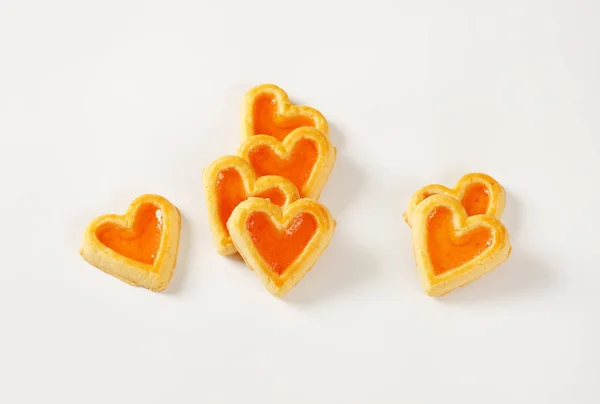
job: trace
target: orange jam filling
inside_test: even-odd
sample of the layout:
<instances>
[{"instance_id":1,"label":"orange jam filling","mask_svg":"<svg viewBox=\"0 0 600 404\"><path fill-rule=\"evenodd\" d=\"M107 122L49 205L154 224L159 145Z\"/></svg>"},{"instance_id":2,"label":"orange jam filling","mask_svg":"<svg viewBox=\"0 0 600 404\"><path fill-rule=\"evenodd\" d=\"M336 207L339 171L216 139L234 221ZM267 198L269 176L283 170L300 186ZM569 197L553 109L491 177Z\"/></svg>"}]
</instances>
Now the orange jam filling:
<instances>
[{"instance_id":1,"label":"orange jam filling","mask_svg":"<svg viewBox=\"0 0 600 404\"><path fill-rule=\"evenodd\" d=\"M316 219L312 214L306 213L301 213L292 219L287 229L283 230L278 229L264 212L254 212L248 218L246 224L246 228L252 239L259 253L273 271L280 275L298 258L317 231L317 223Z\"/></svg>"},{"instance_id":2,"label":"orange jam filling","mask_svg":"<svg viewBox=\"0 0 600 404\"><path fill-rule=\"evenodd\" d=\"M160 245L163 223L161 210L152 204L144 204L137 211L132 228L124 228L112 223L106 223L98 228L96 234L100 242L109 248L121 255L141 263L151 265L154 263Z\"/></svg>"},{"instance_id":3,"label":"orange jam filling","mask_svg":"<svg viewBox=\"0 0 600 404\"><path fill-rule=\"evenodd\" d=\"M282 116L277 111L277 107L276 100L269 96L262 96L257 99L254 105L253 115L254 119L254 133L272 136L281 141L292 131L300 127L307 126L315 127L315 125L312 119L302 116Z\"/></svg>"},{"instance_id":4,"label":"orange jam filling","mask_svg":"<svg viewBox=\"0 0 600 404\"><path fill-rule=\"evenodd\" d=\"M483 184L477 184L477 183L469 186L464 195L461 202L467 212L469 216L480 214L485 214L488 208L490 197L488 188Z\"/></svg>"},{"instance_id":5,"label":"orange jam filling","mask_svg":"<svg viewBox=\"0 0 600 404\"><path fill-rule=\"evenodd\" d=\"M277 175L287 178L293 182L299 190L308 180L316 162L318 157L318 152L317 147L314 141L309 139L302 139L297 142L292 151L287 158L280 158L269 146L257 146L250 151L248 157L249 161L259 176L268 175Z\"/></svg>"},{"instance_id":6,"label":"orange jam filling","mask_svg":"<svg viewBox=\"0 0 600 404\"><path fill-rule=\"evenodd\" d=\"M258 194L254 195L255 197L267 199L274 204L283 207L286 201L286 197L279 187L274 187L276 188L271 188L264 191Z\"/></svg>"},{"instance_id":7,"label":"orange jam filling","mask_svg":"<svg viewBox=\"0 0 600 404\"><path fill-rule=\"evenodd\" d=\"M216 190L218 205L219 217L224 228L227 229L226 224L231 214L236 206L247 198L247 195L241 175L236 169L231 167L220 171L217 175Z\"/></svg>"},{"instance_id":8,"label":"orange jam filling","mask_svg":"<svg viewBox=\"0 0 600 404\"><path fill-rule=\"evenodd\" d=\"M452 212L447 207L438 207L431 213L428 223L428 234L427 245L433 269L437 276L447 271L454 269L471 260L480 254L490 246L492 242L492 235L490 229L484 227L480 227L472 230L468 233L459 237L455 235Z\"/></svg>"},{"instance_id":9,"label":"orange jam filling","mask_svg":"<svg viewBox=\"0 0 600 404\"><path fill-rule=\"evenodd\" d=\"M233 211L237 205L248 198L241 175L235 168L230 167L219 172L217 176L216 187L218 202L219 217L224 228L226 229L226 224ZM274 187L266 190L254 196L269 199L273 203L279 206L283 206L286 199L284 194L279 187Z\"/></svg>"}]
</instances>

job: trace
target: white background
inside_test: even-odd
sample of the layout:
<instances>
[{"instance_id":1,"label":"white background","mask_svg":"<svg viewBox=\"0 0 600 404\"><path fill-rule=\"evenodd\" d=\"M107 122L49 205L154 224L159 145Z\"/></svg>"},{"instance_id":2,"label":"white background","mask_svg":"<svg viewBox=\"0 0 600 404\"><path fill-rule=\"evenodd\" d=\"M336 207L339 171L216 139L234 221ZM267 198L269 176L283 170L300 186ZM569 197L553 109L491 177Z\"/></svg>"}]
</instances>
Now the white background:
<instances>
[{"instance_id":1,"label":"white background","mask_svg":"<svg viewBox=\"0 0 600 404\"><path fill-rule=\"evenodd\" d=\"M600 1L585 1L316 1L2 1L0 7L0 158L2 230L0 234L0 402L5 403L457 403L600 403L600 234ZM221 155L235 153L240 137L240 106L245 90L267 81L282 86L296 103L317 107L328 119L339 156L322 198L339 223L333 241L316 266L284 300L275 299L241 262L216 255L210 237L201 179L202 168ZM439 300L424 295L412 257L411 233L400 217L413 191L428 183L452 184L471 170L491 174L505 187L508 195L504 221L512 236L513 252L509 261L483 278ZM145 192L162 194L182 209L183 223L179 263L168 291L158 294L125 284L88 265L78 254L84 228L97 214L123 212L131 200Z\"/></svg>"}]
</instances>

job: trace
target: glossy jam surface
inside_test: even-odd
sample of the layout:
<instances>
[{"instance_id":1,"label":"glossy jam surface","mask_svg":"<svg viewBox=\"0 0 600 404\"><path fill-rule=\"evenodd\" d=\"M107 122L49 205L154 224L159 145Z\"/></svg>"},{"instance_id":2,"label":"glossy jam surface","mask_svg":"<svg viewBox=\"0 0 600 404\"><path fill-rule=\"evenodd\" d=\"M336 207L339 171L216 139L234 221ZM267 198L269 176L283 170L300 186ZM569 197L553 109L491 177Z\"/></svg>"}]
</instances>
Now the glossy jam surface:
<instances>
[{"instance_id":1,"label":"glossy jam surface","mask_svg":"<svg viewBox=\"0 0 600 404\"><path fill-rule=\"evenodd\" d=\"M137 211L132 228L125 228L109 223L99 227L96 234L100 242L121 255L141 263L152 265L156 258L161 239L162 227L163 223L161 210L151 204L144 204Z\"/></svg>"},{"instance_id":2,"label":"glossy jam surface","mask_svg":"<svg viewBox=\"0 0 600 404\"><path fill-rule=\"evenodd\" d=\"M430 257L434 272L438 275L450 270L454 269L469 261L491 246L493 239L490 229L483 227L479 227L460 237L456 237L454 226L452 221L453 217L452 212L447 208L443 207L439 207L432 212L429 218L428 225L428 235L427 244Z\"/></svg>"},{"instance_id":3,"label":"glossy jam surface","mask_svg":"<svg viewBox=\"0 0 600 404\"><path fill-rule=\"evenodd\" d=\"M461 202L470 216L480 214L485 214L488 208L490 197L488 188L483 184L477 184L477 183L469 186L466 191Z\"/></svg>"},{"instance_id":4,"label":"glossy jam surface","mask_svg":"<svg viewBox=\"0 0 600 404\"><path fill-rule=\"evenodd\" d=\"M255 197L267 199L274 204L281 207L286 203L286 198L284 194L280 188L276 187L275 188L271 188L259 193L254 195Z\"/></svg>"},{"instance_id":5,"label":"glossy jam surface","mask_svg":"<svg viewBox=\"0 0 600 404\"><path fill-rule=\"evenodd\" d=\"M308 180L316 162L318 157L318 152L317 147L314 141L309 139L302 139L297 142L292 151L287 158L280 158L270 147L261 145L254 147L249 153L248 158L250 163L259 176L268 175L278 175L287 178L293 182L300 191L303 186Z\"/></svg>"},{"instance_id":6,"label":"glossy jam surface","mask_svg":"<svg viewBox=\"0 0 600 404\"><path fill-rule=\"evenodd\" d=\"M254 212L247 218L246 227L259 253L274 272L280 275L298 258L314 235L317 230L317 222L314 216L308 213L302 213L293 218L285 230L280 230L276 227L268 216L262 212Z\"/></svg>"},{"instance_id":7,"label":"glossy jam surface","mask_svg":"<svg viewBox=\"0 0 600 404\"><path fill-rule=\"evenodd\" d=\"M216 189L218 203L219 217L224 228L226 229L226 224L233 211L237 205L248 198L241 175L235 168L230 168L221 171L217 174ZM283 206L285 202L285 195L278 187L274 187L255 195L257 197L270 199L271 202L279 206Z\"/></svg>"},{"instance_id":8,"label":"glossy jam surface","mask_svg":"<svg viewBox=\"0 0 600 404\"><path fill-rule=\"evenodd\" d=\"M301 116L282 116L277 111L277 105L275 99L268 95L258 97L255 103L253 112L254 116L254 134L262 134L272 136L281 141L294 129L304 126L309 126L314 127L315 125L312 119Z\"/></svg>"},{"instance_id":9,"label":"glossy jam surface","mask_svg":"<svg viewBox=\"0 0 600 404\"><path fill-rule=\"evenodd\" d=\"M227 221L236 206L247 198L247 194L240 174L235 168L228 168L217 173L216 189L218 204L219 217L225 230Z\"/></svg>"}]
</instances>

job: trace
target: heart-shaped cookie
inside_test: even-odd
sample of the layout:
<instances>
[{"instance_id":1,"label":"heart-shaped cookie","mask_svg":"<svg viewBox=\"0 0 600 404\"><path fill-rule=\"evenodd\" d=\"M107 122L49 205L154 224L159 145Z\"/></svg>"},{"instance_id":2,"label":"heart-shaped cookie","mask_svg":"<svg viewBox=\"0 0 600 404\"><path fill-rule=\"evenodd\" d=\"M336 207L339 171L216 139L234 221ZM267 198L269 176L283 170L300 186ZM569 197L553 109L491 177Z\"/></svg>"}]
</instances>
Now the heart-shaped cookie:
<instances>
[{"instance_id":1,"label":"heart-shaped cookie","mask_svg":"<svg viewBox=\"0 0 600 404\"><path fill-rule=\"evenodd\" d=\"M252 136L241 145L238 154L244 159L249 162L258 176L269 175L278 175L289 179L296 185L302 197L318 199L327 181L335 162L337 152L335 148L323 134L314 128L304 127L293 130L282 142L273 137L264 135Z\"/></svg>"},{"instance_id":2,"label":"heart-shaped cookie","mask_svg":"<svg viewBox=\"0 0 600 404\"><path fill-rule=\"evenodd\" d=\"M228 220L227 226L237 250L250 268L254 270L270 293L280 297L285 295L291 288L295 286L312 267L327 247L334 232L336 224L327 208L312 199L301 199L292 203L285 208L281 208L267 200L259 198L249 198L237 206Z\"/></svg>"},{"instance_id":3,"label":"heart-shaped cookie","mask_svg":"<svg viewBox=\"0 0 600 404\"><path fill-rule=\"evenodd\" d=\"M463 176L452 189L446 187L442 185L436 184L426 185L415 192L411 198L407 209L403 216L406 223L411 227L413 212L420 203L432 195L443 194L451 196L461 201L469 216L480 214L491 216L497 219L500 219L504 210L506 197L503 187L493 178L487 174L479 173L470 173Z\"/></svg>"},{"instance_id":4,"label":"heart-shaped cookie","mask_svg":"<svg viewBox=\"0 0 600 404\"><path fill-rule=\"evenodd\" d=\"M139 286L155 291L164 291L170 282L176 265L179 243L181 221L178 209L162 196L146 194L137 198L132 202L124 215L108 214L94 219L86 228L80 253L88 263L132 285Z\"/></svg>"},{"instance_id":5,"label":"heart-shaped cookie","mask_svg":"<svg viewBox=\"0 0 600 404\"><path fill-rule=\"evenodd\" d=\"M263 84L250 89L245 96L243 105L242 134L242 142L255 135L269 135L282 142L290 132L300 127L313 127L328 137L328 124L324 116L316 109L306 106L300 106L291 104L287 93L278 86L271 84Z\"/></svg>"},{"instance_id":6,"label":"heart-shaped cookie","mask_svg":"<svg viewBox=\"0 0 600 404\"><path fill-rule=\"evenodd\" d=\"M251 196L268 199L278 206L284 206L300 198L299 192L293 183L288 179L278 176L264 176L258 178L251 165L239 156L224 156L211 163L203 172L203 179L209 217L210 226L216 248L219 254L226 255L231 255L237 252L227 229L227 221L237 205Z\"/></svg>"},{"instance_id":7,"label":"heart-shaped cookie","mask_svg":"<svg viewBox=\"0 0 600 404\"><path fill-rule=\"evenodd\" d=\"M416 263L419 270L424 288L430 296L441 296L476 279L500 265L509 257L511 250L508 231L500 221L490 216L484 215L469 216L460 201L448 195L438 194L429 197L419 204L412 215L413 247Z\"/></svg>"}]
</instances>

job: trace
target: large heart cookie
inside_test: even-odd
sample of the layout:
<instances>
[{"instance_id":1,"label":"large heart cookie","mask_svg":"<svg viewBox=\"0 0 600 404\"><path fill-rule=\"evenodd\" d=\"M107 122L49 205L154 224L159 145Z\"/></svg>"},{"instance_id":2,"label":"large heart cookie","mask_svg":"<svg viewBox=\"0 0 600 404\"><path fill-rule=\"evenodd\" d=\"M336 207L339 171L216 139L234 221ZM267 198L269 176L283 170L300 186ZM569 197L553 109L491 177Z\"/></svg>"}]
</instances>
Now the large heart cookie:
<instances>
[{"instance_id":1,"label":"large heart cookie","mask_svg":"<svg viewBox=\"0 0 600 404\"><path fill-rule=\"evenodd\" d=\"M469 216L460 201L448 195L438 194L426 199L418 205L412 216L413 246L416 264L420 272L424 288L430 296L441 296L478 278L501 264L509 257L511 250L508 232L500 221L492 217L484 215Z\"/></svg>"},{"instance_id":2,"label":"large heart cookie","mask_svg":"<svg viewBox=\"0 0 600 404\"><path fill-rule=\"evenodd\" d=\"M210 226L216 248L219 253L223 255L235 254L236 250L227 229L227 221L236 206L251 196L268 199L278 206L284 206L300 198L299 192L293 183L288 179L277 176L264 176L258 178L251 165L239 156L224 156L211 163L203 172L203 179L209 217Z\"/></svg>"},{"instance_id":3,"label":"large heart cookie","mask_svg":"<svg viewBox=\"0 0 600 404\"><path fill-rule=\"evenodd\" d=\"M315 201L308 199L301 199L282 208L262 198L250 198L236 206L228 221L227 226L238 251L250 268L255 271L265 286L273 295L281 297L294 287L313 266L328 245L335 229L336 224L327 208Z\"/></svg>"},{"instance_id":4,"label":"large heart cookie","mask_svg":"<svg viewBox=\"0 0 600 404\"><path fill-rule=\"evenodd\" d=\"M421 188L414 193L410 201L407 209L403 216L408 225L411 226L413 213L417 206L423 201L432 195L443 194L451 196L460 201L466 210L469 216L481 214L491 216L497 219L501 218L505 205L505 192L502 186L494 179L490 176L482 173L471 173L463 176L452 189L446 187L442 185L436 184L427 185Z\"/></svg>"},{"instance_id":5,"label":"large heart cookie","mask_svg":"<svg viewBox=\"0 0 600 404\"><path fill-rule=\"evenodd\" d=\"M163 197L156 195L142 195L133 201L124 215L108 214L94 219L86 228L80 253L88 263L132 285L140 286L155 291L163 291L168 285L172 277L177 259L180 231L180 215L178 209Z\"/></svg>"},{"instance_id":6,"label":"large heart cookie","mask_svg":"<svg viewBox=\"0 0 600 404\"><path fill-rule=\"evenodd\" d=\"M294 130L281 142L274 137L263 135L252 136L240 146L239 155L250 163L257 175L277 175L290 179L299 190L302 197L318 199L328 179L336 159L336 149L323 134L314 128L303 127Z\"/></svg>"},{"instance_id":7,"label":"large heart cookie","mask_svg":"<svg viewBox=\"0 0 600 404\"><path fill-rule=\"evenodd\" d=\"M242 134L242 142L255 135L267 135L283 141L288 134L299 127L312 127L318 130L326 136L328 135L328 124L324 116L316 109L306 106L291 105L287 92L275 85L269 84L263 84L251 89L246 93L243 105Z\"/></svg>"}]
</instances>

